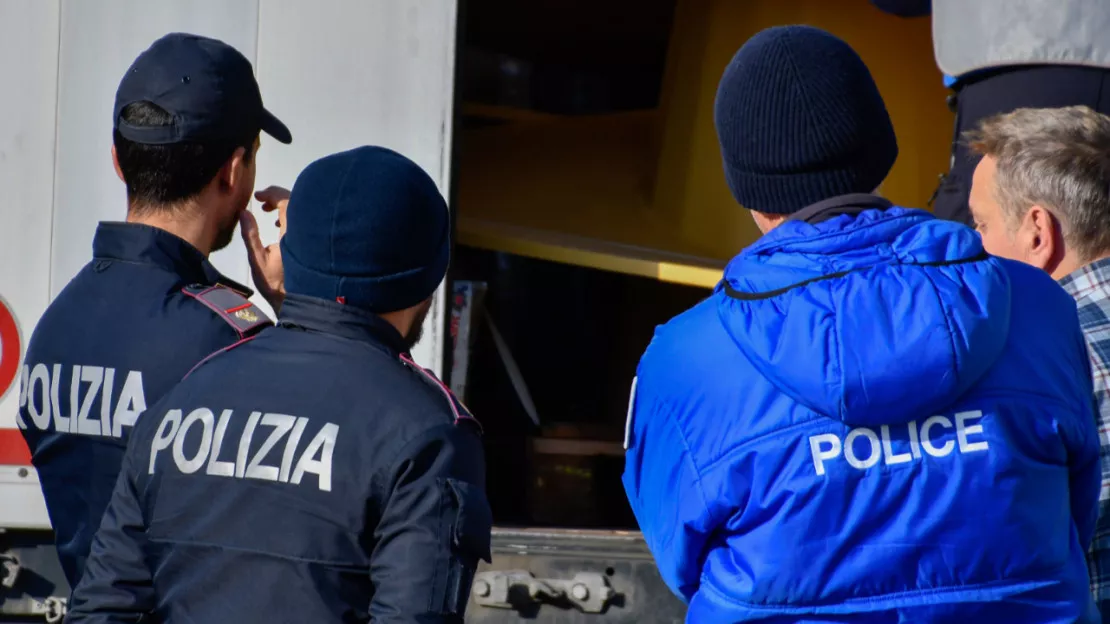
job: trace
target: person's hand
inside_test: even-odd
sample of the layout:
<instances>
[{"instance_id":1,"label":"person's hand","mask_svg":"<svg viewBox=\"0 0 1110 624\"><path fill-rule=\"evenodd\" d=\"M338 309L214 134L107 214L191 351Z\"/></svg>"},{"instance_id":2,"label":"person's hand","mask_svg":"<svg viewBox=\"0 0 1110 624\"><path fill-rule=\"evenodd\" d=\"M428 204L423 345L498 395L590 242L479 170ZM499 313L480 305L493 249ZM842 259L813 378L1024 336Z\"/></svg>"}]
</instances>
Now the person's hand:
<instances>
[{"instance_id":1,"label":"person's hand","mask_svg":"<svg viewBox=\"0 0 1110 624\"><path fill-rule=\"evenodd\" d=\"M249 210L244 210L240 215L240 229L246 247L252 278L257 289L277 314L285 297L283 266L278 242L264 247L261 239L256 218ZM263 204L262 208L264 212L277 212L277 220L275 224L279 229L279 242L286 230L286 210L290 194L288 190L277 186L271 186L255 194L255 198Z\"/></svg>"}]
</instances>

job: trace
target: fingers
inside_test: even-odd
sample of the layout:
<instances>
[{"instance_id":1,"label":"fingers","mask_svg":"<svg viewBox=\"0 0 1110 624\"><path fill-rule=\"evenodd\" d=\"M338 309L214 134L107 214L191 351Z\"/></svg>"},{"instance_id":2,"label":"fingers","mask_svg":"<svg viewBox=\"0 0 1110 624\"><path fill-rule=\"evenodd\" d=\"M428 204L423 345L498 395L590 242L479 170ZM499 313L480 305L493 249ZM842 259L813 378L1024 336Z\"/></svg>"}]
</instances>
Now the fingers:
<instances>
[{"instance_id":1,"label":"fingers","mask_svg":"<svg viewBox=\"0 0 1110 624\"><path fill-rule=\"evenodd\" d=\"M272 185L264 189L255 193L255 199L263 204L262 209L266 212L270 212L279 208L283 208L285 203L287 203L290 196L290 191L280 186Z\"/></svg>"},{"instance_id":2,"label":"fingers","mask_svg":"<svg viewBox=\"0 0 1110 624\"><path fill-rule=\"evenodd\" d=\"M274 201L288 198L290 193L286 188L275 185L271 185L266 188L256 192L255 197L259 202Z\"/></svg>"},{"instance_id":3,"label":"fingers","mask_svg":"<svg viewBox=\"0 0 1110 624\"><path fill-rule=\"evenodd\" d=\"M242 237L248 253L248 259L253 267L261 266L264 262L266 255L266 251L261 239L257 221L252 213L248 210L245 210L240 213L240 229Z\"/></svg>"}]
</instances>

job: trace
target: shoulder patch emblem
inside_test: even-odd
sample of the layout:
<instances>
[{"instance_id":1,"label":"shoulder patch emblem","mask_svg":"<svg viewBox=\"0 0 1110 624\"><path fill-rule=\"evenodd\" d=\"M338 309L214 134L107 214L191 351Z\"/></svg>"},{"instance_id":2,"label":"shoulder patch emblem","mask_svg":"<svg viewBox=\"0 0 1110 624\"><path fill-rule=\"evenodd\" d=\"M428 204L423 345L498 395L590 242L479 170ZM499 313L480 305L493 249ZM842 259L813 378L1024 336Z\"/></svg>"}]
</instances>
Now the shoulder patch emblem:
<instances>
[{"instance_id":1,"label":"shoulder patch emblem","mask_svg":"<svg viewBox=\"0 0 1110 624\"><path fill-rule=\"evenodd\" d=\"M407 354L400 354L400 361L407 367L417 373L418 377L439 391L448 401L456 425L467 422L476 427L479 434L483 433L483 429L480 423L452 391L431 372L417 364Z\"/></svg>"},{"instance_id":2,"label":"shoulder patch emblem","mask_svg":"<svg viewBox=\"0 0 1110 624\"><path fill-rule=\"evenodd\" d=\"M209 286L201 285L191 285L182 289L183 293L199 302L217 314L234 329L242 339L255 334L274 323L261 310L242 294L230 288L220 285Z\"/></svg>"},{"instance_id":3,"label":"shoulder patch emblem","mask_svg":"<svg viewBox=\"0 0 1110 624\"><path fill-rule=\"evenodd\" d=\"M243 308L235 311L234 316L241 320L249 323L253 323L259 320L258 315L250 308Z\"/></svg>"}]
</instances>

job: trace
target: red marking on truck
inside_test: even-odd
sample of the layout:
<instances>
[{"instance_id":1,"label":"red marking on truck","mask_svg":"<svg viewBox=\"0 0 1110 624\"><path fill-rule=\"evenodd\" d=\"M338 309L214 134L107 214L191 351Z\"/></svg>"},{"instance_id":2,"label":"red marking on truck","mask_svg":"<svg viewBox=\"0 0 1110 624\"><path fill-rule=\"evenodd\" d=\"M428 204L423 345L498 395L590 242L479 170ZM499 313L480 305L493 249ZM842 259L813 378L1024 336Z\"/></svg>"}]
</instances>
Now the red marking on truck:
<instances>
[{"instance_id":1,"label":"red marking on truck","mask_svg":"<svg viewBox=\"0 0 1110 624\"><path fill-rule=\"evenodd\" d=\"M5 428L0 428L0 465L31 465L31 454L27 445L21 433L18 429Z\"/></svg>"},{"instance_id":2,"label":"red marking on truck","mask_svg":"<svg viewBox=\"0 0 1110 624\"><path fill-rule=\"evenodd\" d=\"M19 329L14 315L6 301L0 298L0 398L6 395L14 383L18 375L21 361L21 341Z\"/></svg>"}]
</instances>

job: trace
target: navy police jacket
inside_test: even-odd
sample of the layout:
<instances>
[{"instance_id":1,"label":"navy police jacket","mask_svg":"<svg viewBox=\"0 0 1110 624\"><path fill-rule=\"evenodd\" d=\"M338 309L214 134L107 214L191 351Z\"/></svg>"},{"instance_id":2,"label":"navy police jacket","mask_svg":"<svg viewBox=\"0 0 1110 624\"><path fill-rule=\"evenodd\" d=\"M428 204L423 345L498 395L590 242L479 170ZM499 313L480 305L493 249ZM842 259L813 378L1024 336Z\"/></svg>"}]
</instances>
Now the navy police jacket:
<instances>
[{"instance_id":1,"label":"navy police jacket","mask_svg":"<svg viewBox=\"0 0 1110 624\"><path fill-rule=\"evenodd\" d=\"M150 226L125 223L101 223L93 241L93 258L47 308L32 336L24 362L17 422L32 453L32 462L38 472L66 579L74 587L81 575L92 537L111 497L130 430L146 407L159 399L204 357L253 333L271 322L245 299L251 291L222 276L196 248L170 233Z\"/></svg>"},{"instance_id":2,"label":"navy police jacket","mask_svg":"<svg viewBox=\"0 0 1110 624\"><path fill-rule=\"evenodd\" d=\"M339 303L290 295L283 305L279 325L204 362L142 418L134 430L118 485L94 542L84 578L73 594L67 621L77 623L136 622L143 616L162 622L347 622L404 623L461 622L477 560L490 558L491 514L484 491L484 457L477 424L445 386L408 359L400 333L379 317Z\"/></svg>"}]
</instances>

